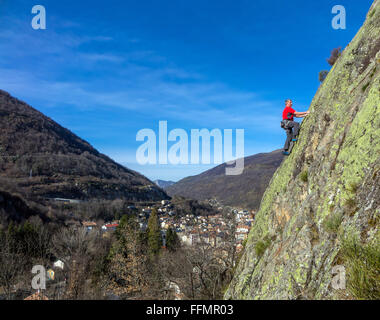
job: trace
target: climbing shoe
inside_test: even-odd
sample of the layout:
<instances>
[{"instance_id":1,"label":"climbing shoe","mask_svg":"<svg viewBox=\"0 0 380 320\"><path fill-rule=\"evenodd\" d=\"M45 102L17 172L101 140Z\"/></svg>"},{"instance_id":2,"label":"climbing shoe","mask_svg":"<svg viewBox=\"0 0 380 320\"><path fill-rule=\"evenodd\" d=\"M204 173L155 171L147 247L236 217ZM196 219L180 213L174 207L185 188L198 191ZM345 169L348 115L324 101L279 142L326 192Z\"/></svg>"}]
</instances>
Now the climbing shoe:
<instances>
[{"instance_id":1,"label":"climbing shoe","mask_svg":"<svg viewBox=\"0 0 380 320\"><path fill-rule=\"evenodd\" d=\"M287 156L291 154L290 153L286 151L283 151L282 154Z\"/></svg>"},{"instance_id":2,"label":"climbing shoe","mask_svg":"<svg viewBox=\"0 0 380 320\"><path fill-rule=\"evenodd\" d=\"M295 142L299 139L292 139L293 142Z\"/></svg>"}]
</instances>

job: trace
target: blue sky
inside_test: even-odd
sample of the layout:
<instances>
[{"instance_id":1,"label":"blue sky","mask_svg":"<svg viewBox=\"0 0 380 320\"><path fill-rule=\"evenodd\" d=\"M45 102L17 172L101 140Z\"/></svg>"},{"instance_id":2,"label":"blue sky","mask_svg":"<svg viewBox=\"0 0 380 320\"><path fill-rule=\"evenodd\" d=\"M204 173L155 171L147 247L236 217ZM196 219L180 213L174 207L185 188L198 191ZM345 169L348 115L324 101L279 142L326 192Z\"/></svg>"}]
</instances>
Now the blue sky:
<instances>
[{"instance_id":1,"label":"blue sky","mask_svg":"<svg viewBox=\"0 0 380 320\"><path fill-rule=\"evenodd\" d=\"M271 151L282 147L286 136L279 126L284 99L293 98L295 110L306 111L319 85L318 74L321 69L330 69L326 61L333 48L347 46L364 21L372 0L307 1L303 0L265 0L206 1L190 0L154 1L94 1L46 1L0 0L0 88L25 101L92 144L95 148L126 166L142 173L151 179L177 180L183 177L200 173L213 165L140 165L135 162L136 149L142 144L136 141L136 133L145 127L158 131L158 121L167 120L169 129L182 128L188 132L192 129L245 129L245 155ZM331 27L332 7L337 4L345 6L347 14L347 30L335 30ZM45 6L47 13L47 30L33 30L31 8L37 4Z\"/></svg>"}]
</instances>

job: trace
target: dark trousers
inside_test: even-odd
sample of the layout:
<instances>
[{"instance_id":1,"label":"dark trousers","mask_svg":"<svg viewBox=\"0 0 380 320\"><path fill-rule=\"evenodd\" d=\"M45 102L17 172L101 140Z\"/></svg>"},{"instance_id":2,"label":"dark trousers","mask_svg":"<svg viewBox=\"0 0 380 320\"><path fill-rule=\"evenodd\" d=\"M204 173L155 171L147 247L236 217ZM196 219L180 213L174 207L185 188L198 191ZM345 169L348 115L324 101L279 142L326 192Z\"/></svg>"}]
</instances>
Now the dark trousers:
<instances>
[{"instance_id":1,"label":"dark trousers","mask_svg":"<svg viewBox=\"0 0 380 320\"><path fill-rule=\"evenodd\" d=\"M298 136L300 126L298 122L288 120L286 125L286 129L287 138L284 146L284 150L287 151L289 149L290 143L290 142Z\"/></svg>"}]
</instances>

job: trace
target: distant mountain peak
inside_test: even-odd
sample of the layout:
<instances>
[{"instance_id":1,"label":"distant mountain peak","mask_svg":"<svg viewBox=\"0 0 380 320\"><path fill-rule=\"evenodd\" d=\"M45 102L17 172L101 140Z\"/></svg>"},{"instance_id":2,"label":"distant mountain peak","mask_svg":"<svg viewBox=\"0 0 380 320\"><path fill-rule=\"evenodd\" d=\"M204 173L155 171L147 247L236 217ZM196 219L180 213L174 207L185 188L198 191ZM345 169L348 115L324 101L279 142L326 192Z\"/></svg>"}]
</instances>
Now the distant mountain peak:
<instances>
[{"instance_id":1,"label":"distant mountain peak","mask_svg":"<svg viewBox=\"0 0 380 320\"><path fill-rule=\"evenodd\" d=\"M280 149L269 153L261 153L244 158L244 170L241 175L229 176L225 174L226 163L221 164L198 175L187 177L172 185L164 189L171 196L177 195L198 200L204 200L214 198L218 200L221 204L252 209L258 209L261 198L272 176L283 160L283 156Z\"/></svg>"},{"instance_id":2,"label":"distant mountain peak","mask_svg":"<svg viewBox=\"0 0 380 320\"><path fill-rule=\"evenodd\" d=\"M164 189L176 183L174 181L170 181L162 180L158 179L153 182L161 188Z\"/></svg>"}]
</instances>

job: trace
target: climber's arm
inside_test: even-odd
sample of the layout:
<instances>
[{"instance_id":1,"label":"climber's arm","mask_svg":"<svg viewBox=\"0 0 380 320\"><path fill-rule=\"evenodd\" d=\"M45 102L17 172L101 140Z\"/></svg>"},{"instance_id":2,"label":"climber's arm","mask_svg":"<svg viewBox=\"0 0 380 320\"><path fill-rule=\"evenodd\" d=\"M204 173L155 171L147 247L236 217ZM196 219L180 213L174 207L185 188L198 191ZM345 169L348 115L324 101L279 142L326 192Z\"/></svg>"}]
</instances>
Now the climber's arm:
<instances>
[{"instance_id":1,"label":"climber's arm","mask_svg":"<svg viewBox=\"0 0 380 320\"><path fill-rule=\"evenodd\" d=\"M296 118L301 118L306 117L309 113L309 111L305 111L307 112L295 112L294 115Z\"/></svg>"}]
</instances>

